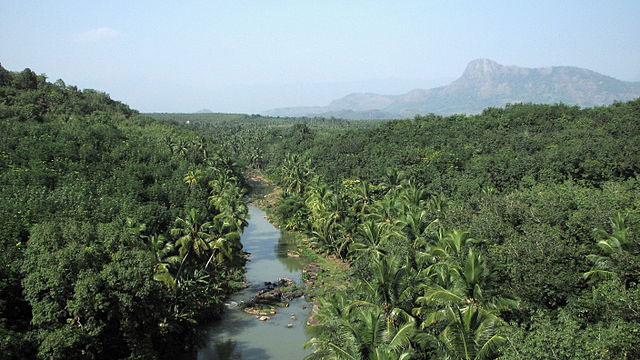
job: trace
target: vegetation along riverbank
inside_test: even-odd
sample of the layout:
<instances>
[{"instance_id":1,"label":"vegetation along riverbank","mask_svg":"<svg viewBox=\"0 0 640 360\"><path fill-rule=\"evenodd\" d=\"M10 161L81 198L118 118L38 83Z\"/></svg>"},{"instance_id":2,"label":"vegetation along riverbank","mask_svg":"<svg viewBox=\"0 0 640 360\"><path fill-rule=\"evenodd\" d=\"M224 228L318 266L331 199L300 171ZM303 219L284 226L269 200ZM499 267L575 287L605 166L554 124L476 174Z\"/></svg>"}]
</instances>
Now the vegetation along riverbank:
<instances>
[{"instance_id":1,"label":"vegetation along riverbank","mask_svg":"<svg viewBox=\"0 0 640 360\"><path fill-rule=\"evenodd\" d=\"M343 289L348 285L351 274L349 264L315 247L308 237L298 231L282 229L284 236L289 237L295 245L295 250L288 250L288 257L301 257L307 265L303 270L302 278L306 286L304 293L307 300L311 303L312 310L306 324L311 325L316 323L314 315L318 308L317 299L322 297L337 289ZM249 188L251 189L250 196L251 204L259 207L268 213L268 219L275 227L281 227L273 212L282 194L282 188L274 184L262 173L258 171L252 171L247 176Z\"/></svg>"}]
</instances>

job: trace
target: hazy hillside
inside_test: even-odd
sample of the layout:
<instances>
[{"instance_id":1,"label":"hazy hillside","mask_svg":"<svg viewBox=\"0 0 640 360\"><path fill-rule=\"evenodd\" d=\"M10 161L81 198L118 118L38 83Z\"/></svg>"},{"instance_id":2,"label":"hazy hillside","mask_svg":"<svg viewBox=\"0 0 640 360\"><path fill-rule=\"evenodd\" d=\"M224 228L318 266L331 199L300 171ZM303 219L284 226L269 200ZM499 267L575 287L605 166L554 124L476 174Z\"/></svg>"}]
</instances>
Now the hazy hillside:
<instances>
[{"instance_id":1,"label":"hazy hillside","mask_svg":"<svg viewBox=\"0 0 640 360\"><path fill-rule=\"evenodd\" d=\"M326 116L340 116L357 119L406 117L417 114L432 113L445 115L456 113L478 113L484 108L522 102L547 103L563 103L572 105L593 106L610 104L616 101L626 101L640 97L640 82L626 82L586 69L564 66L537 68L526 68L515 66L505 66L488 59L478 59L470 62L461 76L449 85L430 89L416 89L400 95L383 95L367 93L351 94L333 101L328 106L316 107L296 107L275 109L263 112L268 115L289 116L321 115Z\"/></svg>"}]
</instances>

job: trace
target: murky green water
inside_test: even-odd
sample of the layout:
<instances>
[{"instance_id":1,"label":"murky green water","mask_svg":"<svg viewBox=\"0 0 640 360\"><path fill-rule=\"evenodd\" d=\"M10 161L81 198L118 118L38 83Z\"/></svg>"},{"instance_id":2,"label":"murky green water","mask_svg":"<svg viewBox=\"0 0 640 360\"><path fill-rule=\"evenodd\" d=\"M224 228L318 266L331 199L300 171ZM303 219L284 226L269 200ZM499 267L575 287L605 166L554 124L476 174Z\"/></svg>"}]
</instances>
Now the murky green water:
<instances>
[{"instance_id":1,"label":"murky green water","mask_svg":"<svg viewBox=\"0 0 640 360\"><path fill-rule=\"evenodd\" d=\"M247 265L247 279L250 283L250 287L232 296L227 303L231 306L226 311L222 320L215 323L208 331L205 348L198 350L197 360L220 359L278 359L287 360L301 359L310 353L302 347L307 338L305 322L311 308L304 298L295 299L287 308L278 308L278 313L269 320L260 322L254 315L247 314L238 309L235 304L250 300L267 281L274 281L285 276L301 284L301 271L304 266L303 259L287 257L287 250L293 247L292 240L281 236L281 232L264 218L265 212L255 207L249 206L249 224L242 236L242 242L245 250L252 254ZM293 313L297 320L290 319ZM293 328L288 328L287 324L292 324Z\"/></svg>"}]
</instances>

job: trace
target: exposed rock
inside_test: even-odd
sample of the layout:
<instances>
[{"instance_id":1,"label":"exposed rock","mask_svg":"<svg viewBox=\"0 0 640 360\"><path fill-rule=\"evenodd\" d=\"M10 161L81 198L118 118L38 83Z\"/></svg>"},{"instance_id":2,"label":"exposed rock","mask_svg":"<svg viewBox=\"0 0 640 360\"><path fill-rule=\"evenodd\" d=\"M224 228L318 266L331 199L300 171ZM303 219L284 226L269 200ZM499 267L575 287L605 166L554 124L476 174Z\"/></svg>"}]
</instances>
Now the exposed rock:
<instances>
[{"instance_id":1,"label":"exposed rock","mask_svg":"<svg viewBox=\"0 0 640 360\"><path fill-rule=\"evenodd\" d=\"M291 300L303 296L304 293L293 280L286 278L280 278L275 283L269 282L265 282L265 288L259 291L255 297L244 305L243 303L243 311L253 314L262 315L271 315L275 314L275 307L288 307Z\"/></svg>"},{"instance_id":2,"label":"exposed rock","mask_svg":"<svg viewBox=\"0 0 640 360\"><path fill-rule=\"evenodd\" d=\"M243 312L255 315L263 315L261 316L270 315L275 315L276 311L274 307L259 307L247 306L242 309L244 311Z\"/></svg>"},{"instance_id":3,"label":"exposed rock","mask_svg":"<svg viewBox=\"0 0 640 360\"><path fill-rule=\"evenodd\" d=\"M307 326L312 326L317 324L318 322L317 318L316 320L316 315L319 309L319 306L316 304L314 304L312 308L312 309L311 313L306 322Z\"/></svg>"},{"instance_id":4,"label":"exposed rock","mask_svg":"<svg viewBox=\"0 0 640 360\"><path fill-rule=\"evenodd\" d=\"M319 265L314 263L310 263L305 266L303 270L302 278L308 287L312 288L316 287L317 283L323 283L318 281L318 274L326 271L319 266Z\"/></svg>"},{"instance_id":5,"label":"exposed rock","mask_svg":"<svg viewBox=\"0 0 640 360\"><path fill-rule=\"evenodd\" d=\"M258 303L269 304L276 303L280 302L282 298L281 293L279 290L273 289L275 290L266 290L259 292L255 299L255 302Z\"/></svg>"}]
</instances>

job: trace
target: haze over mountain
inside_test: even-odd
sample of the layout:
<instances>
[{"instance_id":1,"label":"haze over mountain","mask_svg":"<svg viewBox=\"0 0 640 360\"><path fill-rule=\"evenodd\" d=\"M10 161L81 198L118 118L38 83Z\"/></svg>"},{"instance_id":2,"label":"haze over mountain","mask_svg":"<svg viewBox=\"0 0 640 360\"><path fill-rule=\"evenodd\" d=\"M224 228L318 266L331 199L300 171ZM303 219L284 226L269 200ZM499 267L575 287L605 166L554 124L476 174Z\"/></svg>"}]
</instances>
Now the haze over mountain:
<instances>
[{"instance_id":1,"label":"haze over mountain","mask_svg":"<svg viewBox=\"0 0 640 360\"><path fill-rule=\"evenodd\" d=\"M357 119L411 117L416 114L433 113L444 115L456 113L477 113L488 107L503 106L509 103L527 102L540 103L562 103L586 107L610 104L616 101L626 101L640 97L640 82L626 82L586 69L567 66L558 66L538 68L529 68L502 65L488 59L477 59L470 62L460 77L448 85L429 89L415 89L400 95L384 95L369 93L354 93L333 101L325 106L280 108L261 112L265 115L278 116L331 116Z\"/></svg>"}]
</instances>

